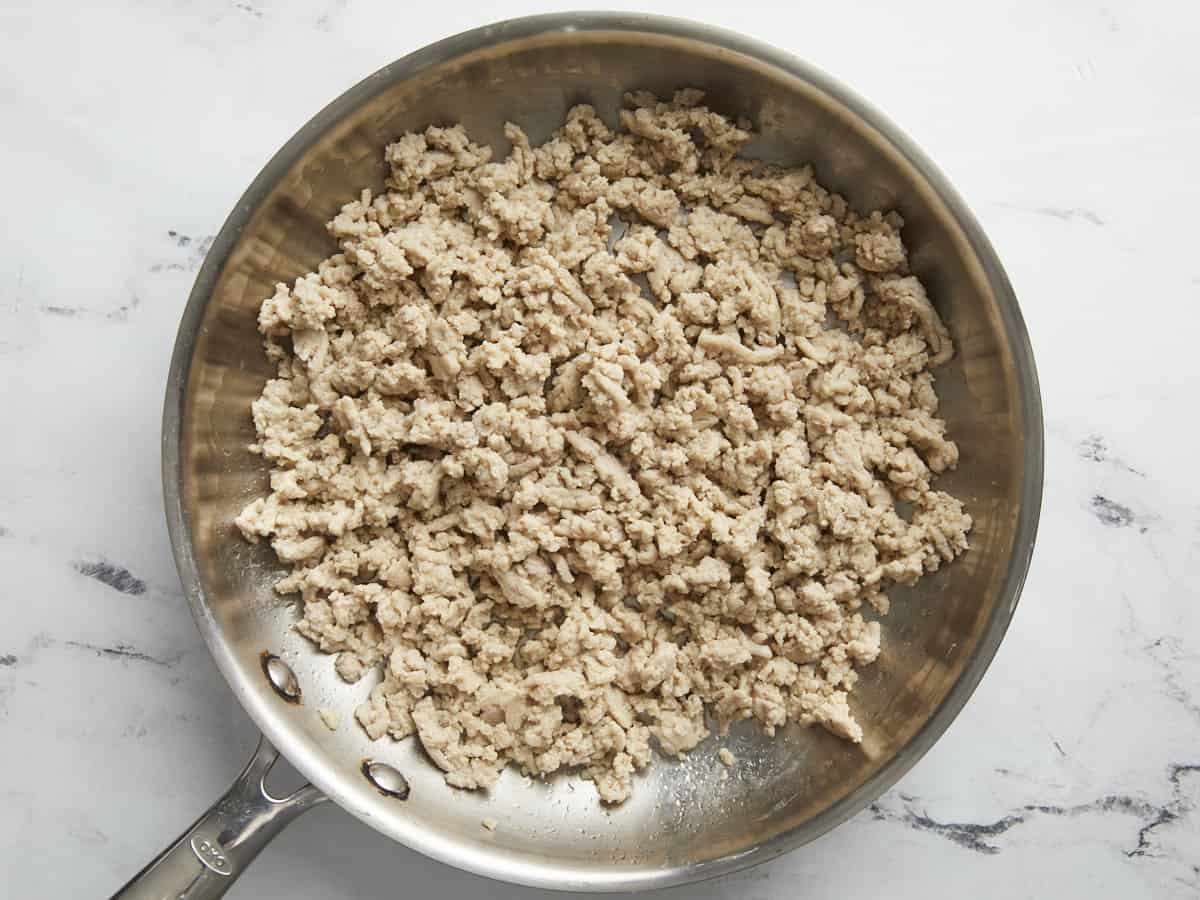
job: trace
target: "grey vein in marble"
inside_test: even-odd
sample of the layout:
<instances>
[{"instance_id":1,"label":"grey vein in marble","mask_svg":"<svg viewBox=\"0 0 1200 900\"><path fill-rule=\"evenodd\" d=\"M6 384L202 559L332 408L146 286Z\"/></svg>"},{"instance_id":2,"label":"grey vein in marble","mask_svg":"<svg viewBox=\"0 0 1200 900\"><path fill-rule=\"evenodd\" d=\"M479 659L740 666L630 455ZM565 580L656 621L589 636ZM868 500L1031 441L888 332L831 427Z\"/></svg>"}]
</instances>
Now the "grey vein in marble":
<instances>
[{"instance_id":1,"label":"grey vein in marble","mask_svg":"<svg viewBox=\"0 0 1200 900\"><path fill-rule=\"evenodd\" d=\"M314 24L317 31L324 32L331 32L333 29L333 22L332 18L334 14L341 11L346 7L348 0L334 0L330 7L319 15Z\"/></svg>"},{"instance_id":2,"label":"grey vein in marble","mask_svg":"<svg viewBox=\"0 0 1200 900\"><path fill-rule=\"evenodd\" d=\"M1033 210L1037 214L1054 218L1064 221L1082 220L1096 226L1105 226L1105 222L1101 217L1091 210L1084 208L1044 207L1040 207Z\"/></svg>"},{"instance_id":3,"label":"grey vein in marble","mask_svg":"<svg viewBox=\"0 0 1200 900\"><path fill-rule=\"evenodd\" d=\"M1076 444L1077 453L1080 458L1092 462L1108 464L1128 473L1141 477L1145 477L1145 473L1135 468L1122 460L1111 455L1106 442L1103 437L1097 434L1093 434Z\"/></svg>"},{"instance_id":4,"label":"grey vein in marble","mask_svg":"<svg viewBox=\"0 0 1200 900\"><path fill-rule=\"evenodd\" d=\"M907 809L900 815L884 809L880 803L872 803L869 808L876 820L899 823L919 831L926 831L945 838L963 848L986 854L998 854L1001 848L987 842L987 838L995 837L1024 822L1024 816L1010 815L991 823L982 824L938 822L927 815Z\"/></svg>"},{"instance_id":5,"label":"grey vein in marble","mask_svg":"<svg viewBox=\"0 0 1200 900\"><path fill-rule=\"evenodd\" d=\"M1119 528L1128 527L1137 523L1137 518L1129 507L1099 494L1094 494L1090 501L1091 510L1097 519L1103 524L1110 527ZM1142 532L1146 530L1146 526L1141 526Z\"/></svg>"},{"instance_id":6,"label":"grey vein in marble","mask_svg":"<svg viewBox=\"0 0 1200 900\"><path fill-rule=\"evenodd\" d=\"M1105 227L1108 223L1094 211L1084 207L1071 207L1045 206L1035 207L1019 203L1000 202L996 204L998 207L1036 216L1054 219L1063 222L1082 222L1097 227Z\"/></svg>"},{"instance_id":7,"label":"grey vein in marble","mask_svg":"<svg viewBox=\"0 0 1200 900\"><path fill-rule=\"evenodd\" d=\"M76 307L49 305L43 305L40 310L46 314L68 318L74 318L87 311L82 307Z\"/></svg>"},{"instance_id":8,"label":"grey vein in marble","mask_svg":"<svg viewBox=\"0 0 1200 900\"><path fill-rule=\"evenodd\" d=\"M992 822L978 823L942 822L912 808L915 798L900 794L905 806L900 812L887 809L882 801L871 804L869 809L875 820L894 823L919 831L931 833L973 852L989 855L999 854L1004 849L993 840L1041 815L1056 817L1074 817L1091 814L1129 814L1144 821L1137 833L1135 846L1124 852L1127 857L1152 855L1151 834L1157 830L1176 823L1193 810L1194 804L1185 796L1182 781L1185 776L1200 772L1200 764L1172 764L1168 772L1170 797L1164 804L1155 804L1141 798L1125 794L1111 794L1086 803L1070 805L1029 804Z\"/></svg>"},{"instance_id":9,"label":"grey vein in marble","mask_svg":"<svg viewBox=\"0 0 1200 900\"><path fill-rule=\"evenodd\" d=\"M1193 805L1187 801L1183 794L1182 777L1200 772L1200 764L1176 764L1171 766L1169 773L1169 779L1171 786L1172 800L1158 810L1153 820L1140 829L1137 836L1137 846L1126 852L1127 857L1146 856L1151 854L1150 835L1154 830L1174 823L1184 814L1192 810Z\"/></svg>"},{"instance_id":10,"label":"grey vein in marble","mask_svg":"<svg viewBox=\"0 0 1200 900\"><path fill-rule=\"evenodd\" d=\"M176 249L184 251L182 260L178 258L157 262L150 266L150 271L155 273L164 271L181 272L194 272L198 270L211 247L215 238L212 234L196 237L172 229L167 231L167 236Z\"/></svg>"},{"instance_id":11,"label":"grey vein in marble","mask_svg":"<svg viewBox=\"0 0 1200 900\"><path fill-rule=\"evenodd\" d=\"M79 560L72 563L73 568L79 573L96 580L122 593L130 595L143 595L147 589L145 581L136 577L126 568L101 558L95 561Z\"/></svg>"},{"instance_id":12,"label":"grey vein in marble","mask_svg":"<svg viewBox=\"0 0 1200 900\"><path fill-rule=\"evenodd\" d=\"M129 300L113 309L105 311L83 306L76 306L45 304L38 307L38 311L43 314L59 318L73 319L90 317L102 321L123 323L128 321L131 313L140 305L141 301L137 294L132 294Z\"/></svg>"},{"instance_id":13,"label":"grey vein in marble","mask_svg":"<svg viewBox=\"0 0 1200 900\"><path fill-rule=\"evenodd\" d=\"M1167 635L1156 639L1146 646L1146 652L1160 670L1165 694L1172 700L1179 704L1196 721L1200 722L1200 705L1183 681L1178 665L1187 652L1181 639L1174 635Z\"/></svg>"},{"instance_id":14,"label":"grey vein in marble","mask_svg":"<svg viewBox=\"0 0 1200 900\"><path fill-rule=\"evenodd\" d=\"M175 654L166 658L156 657L138 650L129 645L120 643L113 646L104 646L78 641L66 641L65 645L78 649L92 652L101 657L106 658L149 663L153 665L169 668L181 659L181 654Z\"/></svg>"}]
</instances>

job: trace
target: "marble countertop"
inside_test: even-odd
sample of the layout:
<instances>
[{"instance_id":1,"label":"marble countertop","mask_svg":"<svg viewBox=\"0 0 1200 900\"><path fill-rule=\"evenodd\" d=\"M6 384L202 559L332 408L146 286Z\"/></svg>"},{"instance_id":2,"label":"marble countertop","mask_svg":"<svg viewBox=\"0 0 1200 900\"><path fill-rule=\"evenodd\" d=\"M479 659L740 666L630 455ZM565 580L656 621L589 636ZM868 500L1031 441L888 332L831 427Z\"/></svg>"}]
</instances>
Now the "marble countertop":
<instances>
[{"instance_id":1,"label":"marble countertop","mask_svg":"<svg viewBox=\"0 0 1200 900\"><path fill-rule=\"evenodd\" d=\"M875 806L813 844L760 868L663 896L769 898L886 895L893 898L1056 896L1189 897L1200 893L1200 490L1194 475L1200 282L1195 213L1200 204L1200 6L1165 2L816 4L712 3L638 3L734 28L783 46L833 73L887 111L942 166L984 223L1016 286L1037 354L1047 414L1046 492L1038 549L1015 623L977 694L931 753ZM383 0L177 0L173 3L24 1L0 9L0 166L7 199L0 270L0 554L5 612L0 627L0 864L6 897L107 896L225 788L250 753L256 734L209 658L182 600L160 507L159 414L173 336L193 275L230 207L264 162L314 111L370 71L430 41L486 21L485 12L430 4L417 11ZM485 882L416 855L327 804L292 825L235 886L230 897L539 896L539 892ZM566 7L539 2L505 10L508 15Z\"/></svg>"}]
</instances>

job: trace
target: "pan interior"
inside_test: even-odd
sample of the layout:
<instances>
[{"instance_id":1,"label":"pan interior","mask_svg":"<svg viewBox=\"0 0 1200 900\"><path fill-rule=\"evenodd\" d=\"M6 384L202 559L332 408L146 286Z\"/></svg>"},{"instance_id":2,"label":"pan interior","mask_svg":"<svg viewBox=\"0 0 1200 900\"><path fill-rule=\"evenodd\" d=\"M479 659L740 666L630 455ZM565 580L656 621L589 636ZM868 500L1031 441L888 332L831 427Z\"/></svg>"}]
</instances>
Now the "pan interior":
<instances>
[{"instance_id":1,"label":"pan interior","mask_svg":"<svg viewBox=\"0 0 1200 900\"><path fill-rule=\"evenodd\" d=\"M379 72L327 108L272 161L235 210L201 273L181 330L168 400L164 447L169 519L184 582L202 631L242 704L293 763L333 798L385 834L453 864L502 879L574 890L660 886L746 865L810 840L863 806L921 756L965 701L1003 634L1028 559L1040 488L1040 419L1028 345L1006 282L978 228L923 158L843 91L799 63L728 35L658 19L579 16L535 19L473 32L428 48ZM538 143L580 102L589 102L612 124L624 90L647 88L664 95L684 85L704 88L714 109L751 119L762 134L751 154L793 164L812 162L821 181L861 209L896 208L904 215L912 267L926 284L956 340L959 353L937 376L944 414L963 454L959 468L939 484L964 500L975 521L970 554L910 590L893 590L881 658L864 673L851 702L867 736L858 748L816 729L787 728L771 740L745 722L726 741L739 762L725 779L715 740L706 741L682 762L655 759L624 806L604 810L590 785L568 775L538 783L509 769L489 794L451 790L414 742L369 741L348 714L376 682L342 683L327 657L291 630L296 600L275 596L271 584L282 574L268 547L247 545L231 526L234 516L268 484L263 461L245 450L254 437L248 407L271 374L254 324L259 305L275 284L307 272L335 248L323 224L364 186L382 186L381 149L404 131L457 122L504 154L503 122L517 121ZM262 653L275 654L292 666L302 693L299 703L284 702L263 675ZM411 787L406 801L380 792L363 775L364 759L389 763ZM338 731L329 731L316 714L325 705L348 713ZM481 828L482 819L496 819L495 832Z\"/></svg>"}]
</instances>

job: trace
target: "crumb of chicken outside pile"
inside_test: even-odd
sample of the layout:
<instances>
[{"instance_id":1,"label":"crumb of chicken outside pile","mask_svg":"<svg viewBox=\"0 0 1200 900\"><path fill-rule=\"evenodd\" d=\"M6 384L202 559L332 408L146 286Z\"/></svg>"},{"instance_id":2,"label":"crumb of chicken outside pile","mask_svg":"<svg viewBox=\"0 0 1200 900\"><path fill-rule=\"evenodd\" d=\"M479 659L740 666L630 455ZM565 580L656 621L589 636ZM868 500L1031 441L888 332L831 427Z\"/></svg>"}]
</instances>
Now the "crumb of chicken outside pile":
<instances>
[{"instance_id":1,"label":"crumb of chicken outside pile","mask_svg":"<svg viewBox=\"0 0 1200 900\"><path fill-rule=\"evenodd\" d=\"M457 125L405 135L386 148L387 187L349 202L328 226L340 251L263 302L258 322L278 371L252 406L258 451L271 466L270 489L236 518L248 540L267 539L290 572L276 587L304 600L298 630L336 660L337 672L350 683L377 669L382 679L353 715L372 739L417 737L453 787L489 789L509 763L534 778L577 766L607 804L625 801L653 753L679 757L709 736L706 709L721 729L751 717L769 734L786 722L821 726L855 743L864 735L849 702L860 668L877 658L889 584L910 584L965 552L971 523L960 502L933 485L959 458L939 413L932 369L953 354L952 340L920 282L910 274L896 213L861 216L815 181L811 169L770 166L739 156L750 130L704 107L699 91L681 91L666 103L644 93L630 95L616 131L579 105L547 142L534 148L517 125L506 126L512 153L500 161Z\"/></svg>"},{"instance_id":2,"label":"crumb of chicken outside pile","mask_svg":"<svg viewBox=\"0 0 1200 900\"><path fill-rule=\"evenodd\" d=\"M322 707L317 710L318 716L327 729L331 731L336 731L339 727L342 720L342 714L340 710L330 707Z\"/></svg>"}]
</instances>

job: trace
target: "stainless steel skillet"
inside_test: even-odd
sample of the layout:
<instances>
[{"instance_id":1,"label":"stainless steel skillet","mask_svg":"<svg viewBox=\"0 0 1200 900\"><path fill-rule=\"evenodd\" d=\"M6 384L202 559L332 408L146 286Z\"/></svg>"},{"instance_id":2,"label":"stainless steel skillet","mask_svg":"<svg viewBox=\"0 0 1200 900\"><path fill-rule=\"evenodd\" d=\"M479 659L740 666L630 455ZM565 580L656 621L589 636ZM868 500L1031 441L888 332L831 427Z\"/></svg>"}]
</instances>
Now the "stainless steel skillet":
<instances>
[{"instance_id":1,"label":"stainless steel skillet","mask_svg":"<svg viewBox=\"0 0 1200 900\"><path fill-rule=\"evenodd\" d=\"M117 896L210 898L220 896L269 839L297 814L328 797L382 833L433 858L497 879L568 890L641 890L692 881L750 866L808 842L853 815L890 786L926 752L970 697L1007 629L1028 566L1040 507L1043 442L1040 398L1028 338L1010 285L978 224L933 164L886 119L832 79L786 54L736 35L679 20L609 12L529 17L471 31L425 48L373 74L320 112L275 155L238 203L214 242L186 306L176 342L164 410L163 471L168 523L179 572L197 625L235 695L265 735L264 744L229 793ZM624 90L647 88L663 94L684 85L705 88L715 108L752 119L763 136L749 152L784 163L813 162L820 178L862 208L897 208L904 214L912 266L928 287L958 343L959 356L938 374L944 413L963 454L960 467L941 484L965 500L976 522L971 553L910 591L894 590L881 659L866 672L853 701L868 736L857 748L817 730L793 729L766 740L750 724L732 733L739 767L726 781L710 741L682 763L658 761L623 807L606 811L570 777L529 783L510 770L487 795L451 790L413 743L372 742L349 720L330 732L316 714L325 705L349 711L371 687L370 679L351 687L292 628L294 605L271 591L279 571L268 549L246 545L230 525L236 513L265 486L262 462L244 449L254 437L247 407L272 373L259 347L254 316L275 283L306 272L333 249L322 224L363 186L382 184L381 147L400 133L434 123L464 122L473 135L503 149L502 123L512 119L541 141L574 103L589 102L611 120ZM312 783L288 798L269 798L261 782L275 755L272 744ZM499 823L494 832L479 827L485 818Z\"/></svg>"}]
</instances>

